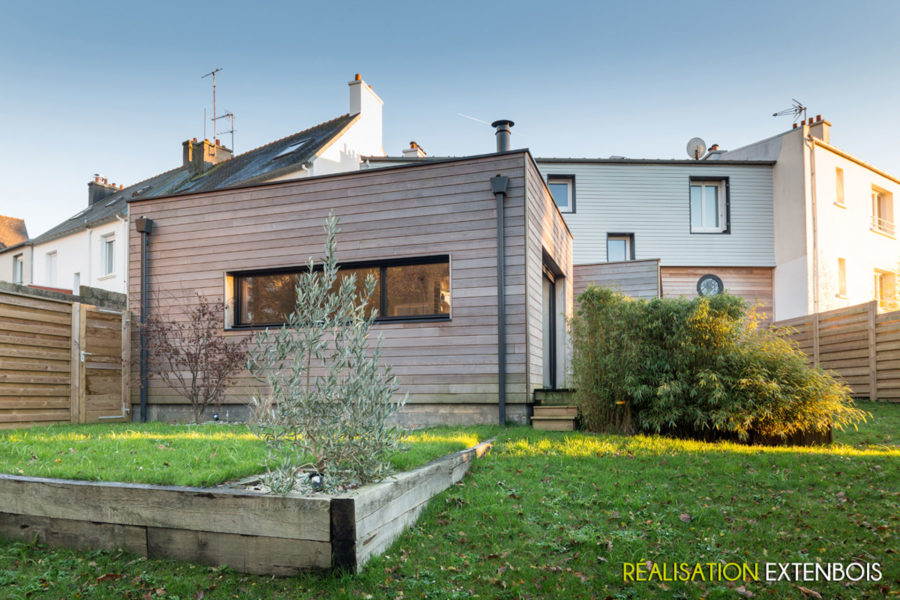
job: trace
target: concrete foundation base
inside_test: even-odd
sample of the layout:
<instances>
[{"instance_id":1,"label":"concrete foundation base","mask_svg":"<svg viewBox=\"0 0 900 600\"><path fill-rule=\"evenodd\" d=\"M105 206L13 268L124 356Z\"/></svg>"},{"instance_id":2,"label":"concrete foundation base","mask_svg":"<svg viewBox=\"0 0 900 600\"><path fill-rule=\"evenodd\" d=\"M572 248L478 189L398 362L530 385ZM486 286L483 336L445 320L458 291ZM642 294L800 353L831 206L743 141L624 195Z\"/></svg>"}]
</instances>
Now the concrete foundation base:
<instances>
[{"instance_id":1,"label":"concrete foundation base","mask_svg":"<svg viewBox=\"0 0 900 600\"><path fill-rule=\"evenodd\" d=\"M394 418L394 422L404 428L420 428L441 425L461 425L498 424L498 407L494 404L406 404ZM187 405L152 404L148 406L148 421L176 423L193 423L193 413L191 407ZM204 411L201 422L213 421L216 413L222 422L246 422L250 416L250 409L247 405L231 404L216 409L208 408ZM509 404L506 408L507 422L511 424L528 425L530 421L531 406L524 404ZM140 405L132 405L133 420L137 422L140 418Z\"/></svg>"}]
</instances>

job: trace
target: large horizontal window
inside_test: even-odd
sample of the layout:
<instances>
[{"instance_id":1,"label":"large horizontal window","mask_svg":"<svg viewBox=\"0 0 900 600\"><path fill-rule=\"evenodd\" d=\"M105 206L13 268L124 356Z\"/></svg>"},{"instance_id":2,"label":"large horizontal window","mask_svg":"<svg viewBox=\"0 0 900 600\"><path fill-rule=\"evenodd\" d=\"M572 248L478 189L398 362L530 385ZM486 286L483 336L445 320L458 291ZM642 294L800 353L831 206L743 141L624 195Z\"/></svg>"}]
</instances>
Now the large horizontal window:
<instances>
[{"instance_id":1,"label":"large horizontal window","mask_svg":"<svg viewBox=\"0 0 900 600\"><path fill-rule=\"evenodd\" d=\"M340 266L336 288L341 280L355 273L357 294L365 295L365 280L370 273L376 280L376 287L367 304L367 314L377 308L377 321L449 319L450 315L450 289L449 256L385 261L378 263L353 263ZM296 269L233 274L235 307L234 327L252 327L280 325L287 321L287 317L294 309L296 298L296 286L302 273L306 272L306 267Z\"/></svg>"}]
</instances>

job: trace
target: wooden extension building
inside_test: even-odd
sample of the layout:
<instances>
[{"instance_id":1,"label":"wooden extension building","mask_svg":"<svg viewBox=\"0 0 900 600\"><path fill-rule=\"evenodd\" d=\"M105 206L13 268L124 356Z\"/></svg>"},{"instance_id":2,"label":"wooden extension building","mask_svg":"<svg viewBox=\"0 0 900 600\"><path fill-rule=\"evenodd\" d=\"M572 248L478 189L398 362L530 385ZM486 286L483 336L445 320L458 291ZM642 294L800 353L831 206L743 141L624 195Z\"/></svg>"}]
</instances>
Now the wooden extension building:
<instances>
[{"instance_id":1,"label":"wooden extension building","mask_svg":"<svg viewBox=\"0 0 900 600\"><path fill-rule=\"evenodd\" d=\"M344 272L376 275L379 287L374 300L380 316L374 330L383 337L383 361L390 364L408 401L399 420L408 427L445 423L494 423L505 412L506 421L527 423L534 389L565 387L567 367L566 319L572 312L572 236L528 150L519 150L210 191L130 200L129 303L136 323L141 310L142 273L152 309L175 318L200 295L228 303L221 320L221 336L248 337L260 328L278 326L292 300L293 279L311 256L320 259L324 242L323 224L330 211L339 217L338 254ZM157 378L148 379L146 415L151 420L185 420L191 412L184 400ZM263 390L244 372L227 393L223 417L241 419L251 396ZM503 247L504 327L498 327L498 247ZM132 371L137 379L140 337L135 330L132 336ZM140 387L135 379L131 400L135 419L140 413ZM136 223L152 223L149 233L139 233ZM500 379L505 377L505 398L501 404ZM498 216L502 214L502 245L498 235ZM505 368L499 359L501 347L505 347ZM146 242L146 258L142 261L142 243Z\"/></svg>"}]
</instances>

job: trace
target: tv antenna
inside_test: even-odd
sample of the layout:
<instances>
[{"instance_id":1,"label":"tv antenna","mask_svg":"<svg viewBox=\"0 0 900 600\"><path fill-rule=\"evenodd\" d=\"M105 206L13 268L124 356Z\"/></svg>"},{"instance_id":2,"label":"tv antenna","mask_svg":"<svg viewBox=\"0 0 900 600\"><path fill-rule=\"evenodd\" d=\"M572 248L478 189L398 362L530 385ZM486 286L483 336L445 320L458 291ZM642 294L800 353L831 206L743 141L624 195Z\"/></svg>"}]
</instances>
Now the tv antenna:
<instances>
[{"instance_id":1,"label":"tv antenna","mask_svg":"<svg viewBox=\"0 0 900 600\"><path fill-rule=\"evenodd\" d=\"M204 78L212 76L213 107L213 112L214 118L212 119L213 123L213 139L216 139L216 121L215 117L216 113L216 73L224 70L220 68L216 68L212 71L202 76L201 78Z\"/></svg>"},{"instance_id":2,"label":"tv antenna","mask_svg":"<svg viewBox=\"0 0 900 600\"><path fill-rule=\"evenodd\" d=\"M807 109L799 100L792 99L793 105L789 108L773 113L773 117L791 115L795 116L793 120L796 123L802 117L805 122Z\"/></svg>"},{"instance_id":3,"label":"tv antenna","mask_svg":"<svg viewBox=\"0 0 900 600\"><path fill-rule=\"evenodd\" d=\"M219 119L230 118L230 127L231 127L229 131L224 131L223 134L231 134L231 147L232 155L234 155L234 135L235 131L234 126L234 121L235 115L230 111L225 108L225 113L219 116L212 119L214 122Z\"/></svg>"}]
</instances>

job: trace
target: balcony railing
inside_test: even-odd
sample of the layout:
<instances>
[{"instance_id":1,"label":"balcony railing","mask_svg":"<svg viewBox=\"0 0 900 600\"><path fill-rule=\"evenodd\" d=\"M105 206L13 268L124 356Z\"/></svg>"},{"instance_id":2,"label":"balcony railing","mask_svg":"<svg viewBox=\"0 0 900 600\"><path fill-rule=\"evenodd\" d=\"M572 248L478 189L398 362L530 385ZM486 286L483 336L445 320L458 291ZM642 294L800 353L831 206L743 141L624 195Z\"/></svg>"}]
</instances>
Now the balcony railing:
<instances>
[{"instance_id":1,"label":"balcony railing","mask_svg":"<svg viewBox=\"0 0 900 600\"><path fill-rule=\"evenodd\" d=\"M872 229L879 232L894 236L896 231L894 222L876 215L872 215Z\"/></svg>"}]
</instances>

